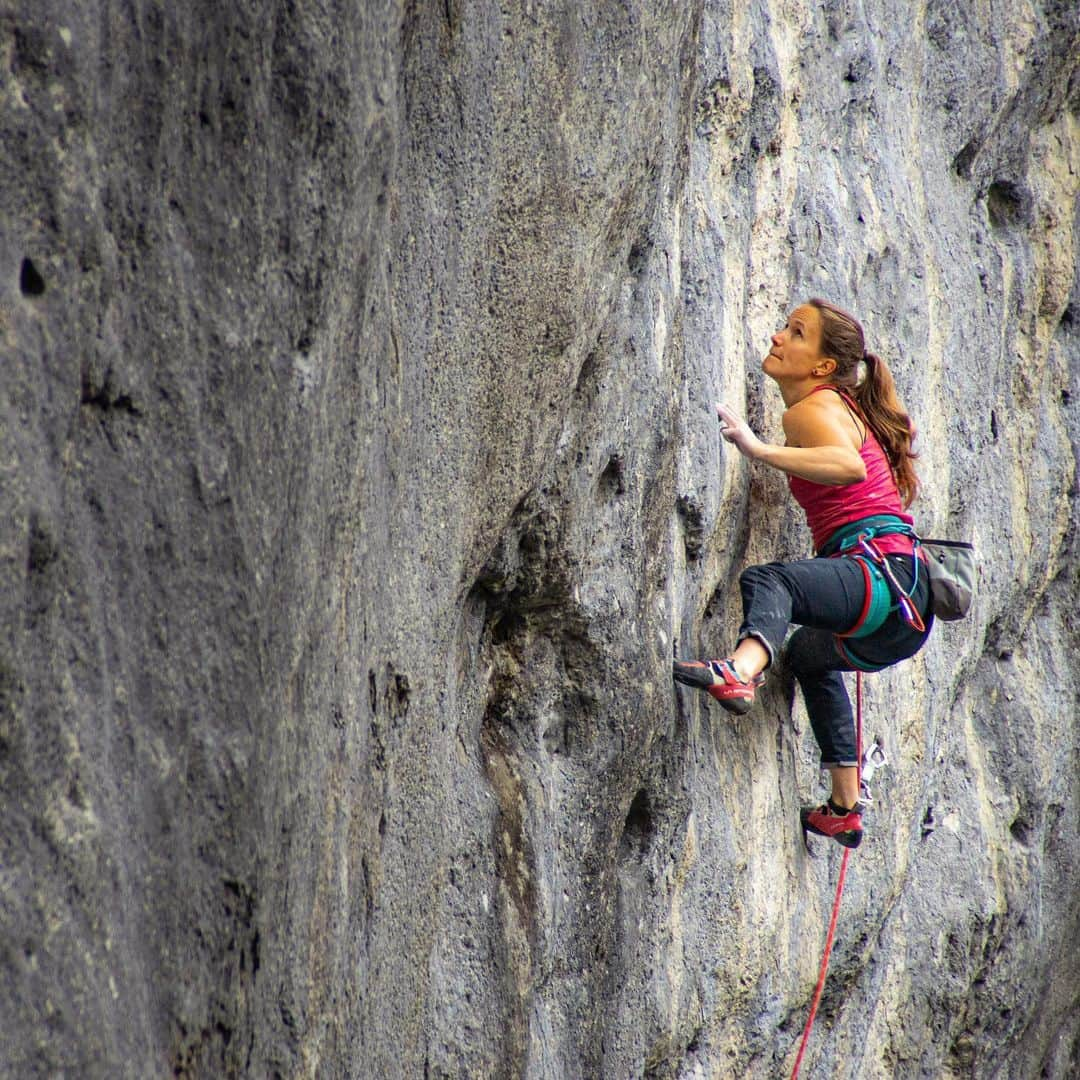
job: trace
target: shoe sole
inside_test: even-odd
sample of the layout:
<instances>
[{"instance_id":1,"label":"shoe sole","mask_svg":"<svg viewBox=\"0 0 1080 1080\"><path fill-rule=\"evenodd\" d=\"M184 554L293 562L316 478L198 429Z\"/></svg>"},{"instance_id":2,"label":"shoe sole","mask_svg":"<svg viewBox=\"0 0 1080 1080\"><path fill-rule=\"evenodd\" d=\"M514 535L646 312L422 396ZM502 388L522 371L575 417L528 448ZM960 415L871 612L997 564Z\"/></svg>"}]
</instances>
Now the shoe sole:
<instances>
[{"instance_id":1,"label":"shoe sole","mask_svg":"<svg viewBox=\"0 0 1080 1080\"><path fill-rule=\"evenodd\" d=\"M838 843L847 848L853 849L858 847L862 841L863 835L863 830L846 830L842 832L830 834L819 829L804 820L801 823L804 834L809 833L828 839L834 840Z\"/></svg>"},{"instance_id":2,"label":"shoe sole","mask_svg":"<svg viewBox=\"0 0 1080 1080\"><path fill-rule=\"evenodd\" d=\"M698 689L707 690L713 685L713 677L711 671L707 666L696 664L692 665L674 662L673 669L673 676L676 682Z\"/></svg>"},{"instance_id":3,"label":"shoe sole","mask_svg":"<svg viewBox=\"0 0 1080 1080\"><path fill-rule=\"evenodd\" d=\"M706 688L709 695L723 708L729 712L738 715L744 715L750 711L753 703L753 699L737 698L718 698Z\"/></svg>"},{"instance_id":4,"label":"shoe sole","mask_svg":"<svg viewBox=\"0 0 1080 1080\"><path fill-rule=\"evenodd\" d=\"M718 697L714 691L721 689L721 685L714 682L711 670L708 666L697 664L684 664L676 661L673 665L673 676L676 681L684 685L704 691L726 710L737 715L745 715L752 706L754 697Z\"/></svg>"}]
</instances>

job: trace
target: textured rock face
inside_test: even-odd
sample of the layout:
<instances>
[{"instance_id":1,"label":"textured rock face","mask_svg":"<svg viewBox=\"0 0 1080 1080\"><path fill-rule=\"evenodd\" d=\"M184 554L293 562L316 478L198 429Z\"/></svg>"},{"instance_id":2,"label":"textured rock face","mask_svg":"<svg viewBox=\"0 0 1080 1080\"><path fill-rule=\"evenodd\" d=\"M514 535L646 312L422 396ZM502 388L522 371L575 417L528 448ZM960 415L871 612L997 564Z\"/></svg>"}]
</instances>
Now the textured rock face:
<instances>
[{"instance_id":1,"label":"textured rock face","mask_svg":"<svg viewBox=\"0 0 1080 1080\"><path fill-rule=\"evenodd\" d=\"M803 1076L1069 1076L1078 1063L1077 511L1080 129L1080 18L1075 4L865 3L388 4L164 4L135 0L119 5L22 4L0 18L0 327L4 358L0 421L0 1008L4 1075L773 1076L790 1068L820 956L839 852L803 852L796 809L820 793L812 736L780 670L749 717L736 721L671 687L670 656L724 651L739 620L736 575L747 562L806 554L809 537L780 477L751 469L720 443L710 403L727 398L776 439L780 404L758 369L769 335L792 302L819 293L857 310L921 429L924 533L974 538L984 558L982 591L969 621L939 628L917 660L867 681L867 730L890 754L848 885L830 980Z\"/></svg>"}]
</instances>

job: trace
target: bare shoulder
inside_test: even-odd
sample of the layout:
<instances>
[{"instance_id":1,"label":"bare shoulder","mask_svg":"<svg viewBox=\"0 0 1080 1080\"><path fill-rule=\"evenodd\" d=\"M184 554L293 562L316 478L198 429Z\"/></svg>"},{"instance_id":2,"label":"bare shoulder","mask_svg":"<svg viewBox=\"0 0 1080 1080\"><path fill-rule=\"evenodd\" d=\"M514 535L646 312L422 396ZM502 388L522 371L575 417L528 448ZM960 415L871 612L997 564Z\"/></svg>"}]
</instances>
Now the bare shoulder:
<instances>
[{"instance_id":1,"label":"bare shoulder","mask_svg":"<svg viewBox=\"0 0 1080 1080\"><path fill-rule=\"evenodd\" d=\"M856 428L848 411L837 393L812 393L787 409L783 415L783 427L788 445L805 447L830 446L854 447L857 451L861 444L861 434Z\"/></svg>"}]
</instances>

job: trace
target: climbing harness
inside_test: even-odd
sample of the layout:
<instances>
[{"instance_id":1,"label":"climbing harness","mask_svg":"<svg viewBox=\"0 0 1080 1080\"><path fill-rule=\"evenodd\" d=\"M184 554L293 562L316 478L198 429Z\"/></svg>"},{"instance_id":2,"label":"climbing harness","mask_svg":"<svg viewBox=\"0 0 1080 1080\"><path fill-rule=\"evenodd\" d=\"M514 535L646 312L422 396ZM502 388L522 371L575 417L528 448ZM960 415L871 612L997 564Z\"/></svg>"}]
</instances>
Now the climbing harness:
<instances>
[{"instance_id":1,"label":"climbing harness","mask_svg":"<svg viewBox=\"0 0 1080 1080\"><path fill-rule=\"evenodd\" d=\"M797 1079L822 994L835 933L851 848L845 847L843 853L836 891L818 979L812 1000L811 1006L791 1076L791 1080ZM862 672L856 670L856 760L858 763L860 788L862 781Z\"/></svg>"},{"instance_id":2,"label":"climbing harness","mask_svg":"<svg viewBox=\"0 0 1080 1080\"><path fill-rule=\"evenodd\" d=\"M864 603L856 623L847 631L836 636L842 638L860 638L869 636L878 630L895 608L887 582L882 572L873 561L860 554L850 555L845 552L842 556L852 559L862 570L864 581Z\"/></svg>"},{"instance_id":3,"label":"climbing harness","mask_svg":"<svg viewBox=\"0 0 1080 1080\"><path fill-rule=\"evenodd\" d=\"M914 630L921 633L927 628L912 599L919 580L919 539L910 525L892 515L878 515L855 522L838 530L822 548L821 554L831 557L847 557L856 562L862 570L864 581L864 602L859 617L850 629L834 636L837 651L857 670L871 672L880 670L889 664L874 664L859 657L846 643L846 639L868 637L879 629L892 612L899 611L905 622ZM911 589L905 591L896 578L888 559L875 542L875 537L890 534L908 535L913 538L913 579Z\"/></svg>"},{"instance_id":4,"label":"climbing harness","mask_svg":"<svg viewBox=\"0 0 1080 1080\"><path fill-rule=\"evenodd\" d=\"M911 600L918 582L920 561L916 550L912 553L913 569L913 583L910 591L906 593L899 583L886 557L873 540L860 535L858 545L864 556L873 560L883 576L896 599L896 606L905 622L914 630L921 633L926 629L923 619Z\"/></svg>"}]
</instances>

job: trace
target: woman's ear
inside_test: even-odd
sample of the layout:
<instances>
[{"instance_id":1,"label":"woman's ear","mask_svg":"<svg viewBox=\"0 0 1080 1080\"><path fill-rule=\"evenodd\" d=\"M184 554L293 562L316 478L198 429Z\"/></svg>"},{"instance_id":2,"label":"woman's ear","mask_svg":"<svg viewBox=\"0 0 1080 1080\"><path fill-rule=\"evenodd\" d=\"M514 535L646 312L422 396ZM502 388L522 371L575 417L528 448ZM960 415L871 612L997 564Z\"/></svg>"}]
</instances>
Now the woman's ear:
<instances>
[{"instance_id":1,"label":"woman's ear","mask_svg":"<svg viewBox=\"0 0 1080 1080\"><path fill-rule=\"evenodd\" d=\"M833 374L837 370L838 366L837 361L831 357L823 357L817 364L813 370L812 374L816 377L827 377Z\"/></svg>"}]
</instances>

